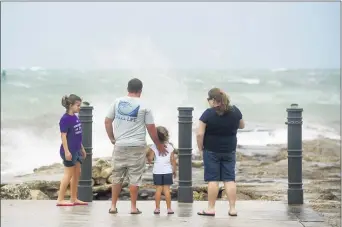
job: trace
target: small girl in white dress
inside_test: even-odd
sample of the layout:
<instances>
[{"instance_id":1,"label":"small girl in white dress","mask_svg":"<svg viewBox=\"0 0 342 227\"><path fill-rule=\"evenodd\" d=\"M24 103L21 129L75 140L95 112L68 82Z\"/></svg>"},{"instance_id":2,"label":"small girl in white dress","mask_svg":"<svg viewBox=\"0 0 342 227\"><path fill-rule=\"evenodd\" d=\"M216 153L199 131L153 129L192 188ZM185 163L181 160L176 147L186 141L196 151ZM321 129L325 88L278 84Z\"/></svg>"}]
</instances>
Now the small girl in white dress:
<instances>
[{"instance_id":1,"label":"small girl in white dress","mask_svg":"<svg viewBox=\"0 0 342 227\"><path fill-rule=\"evenodd\" d=\"M149 149L147 153L147 158L149 163L151 164L154 158L153 177L154 185L156 185L155 201L156 207L153 214L160 214L160 207L161 193L163 192L165 197L167 208L167 214L174 214L174 212L171 208L171 196L170 187L173 183L173 178L175 178L177 174L176 172L177 166L174 153L174 148L169 142L169 135L168 130L164 127L160 126L156 128L160 142L164 143L166 148L168 152L166 156L159 155L159 151L155 145L152 145Z\"/></svg>"}]
</instances>

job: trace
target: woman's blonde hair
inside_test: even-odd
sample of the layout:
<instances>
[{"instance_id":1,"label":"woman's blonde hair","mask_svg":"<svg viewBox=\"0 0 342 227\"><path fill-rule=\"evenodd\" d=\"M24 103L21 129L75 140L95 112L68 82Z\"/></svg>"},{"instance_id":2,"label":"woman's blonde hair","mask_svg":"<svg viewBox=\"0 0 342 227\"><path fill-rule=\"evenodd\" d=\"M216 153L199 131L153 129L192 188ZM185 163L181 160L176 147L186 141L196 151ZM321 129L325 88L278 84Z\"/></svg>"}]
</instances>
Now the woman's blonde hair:
<instances>
[{"instance_id":1,"label":"woman's blonde hair","mask_svg":"<svg viewBox=\"0 0 342 227\"><path fill-rule=\"evenodd\" d=\"M225 92L218 88L212 88L208 93L208 100L215 100L218 105L216 108L216 111L218 115L222 115L226 113L231 109L230 102L229 98Z\"/></svg>"}]
</instances>

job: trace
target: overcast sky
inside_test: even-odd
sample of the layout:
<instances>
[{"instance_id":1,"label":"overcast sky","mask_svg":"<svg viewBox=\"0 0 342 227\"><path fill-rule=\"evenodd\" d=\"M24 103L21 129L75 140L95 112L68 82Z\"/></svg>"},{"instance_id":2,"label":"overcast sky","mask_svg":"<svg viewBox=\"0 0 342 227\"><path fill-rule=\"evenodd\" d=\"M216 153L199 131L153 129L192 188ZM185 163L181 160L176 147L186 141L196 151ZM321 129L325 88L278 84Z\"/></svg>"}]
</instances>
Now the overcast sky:
<instances>
[{"instance_id":1,"label":"overcast sky","mask_svg":"<svg viewBox=\"0 0 342 227\"><path fill-rule=\"evenodd\" d=\"M139 67L156 68L277 68L340 68L340 3L307 3L281 2L257 3L239 3L235 2L217 3L200 2L194 3L102 3L88 2L70 3L66 2L56 3L29 3L21 2L14 3L6 2L1 4L1 67L10 68L38 66L46 68L135 68Z\"/></svg>"}]
</instances>

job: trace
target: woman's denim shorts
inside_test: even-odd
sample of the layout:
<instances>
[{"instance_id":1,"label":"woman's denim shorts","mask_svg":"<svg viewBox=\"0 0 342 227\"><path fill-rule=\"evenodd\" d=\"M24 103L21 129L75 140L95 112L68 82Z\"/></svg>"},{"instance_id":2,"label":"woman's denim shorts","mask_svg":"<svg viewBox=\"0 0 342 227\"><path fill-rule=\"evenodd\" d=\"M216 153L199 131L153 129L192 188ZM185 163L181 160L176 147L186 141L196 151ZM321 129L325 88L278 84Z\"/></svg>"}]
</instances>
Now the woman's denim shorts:
<instances>
[{"instance_id":1,"label":"woman's denim shorts","mask_svg":"<svg viewBox=\"0 0 342 227\"><path fill-rule=\"evenodd\" d=\"M203 150L204 173L204 180L207 182L217 181L221 181L226 182L235 181L235 176L236 156L236 152L223 153L219 153L210 151Z\"/></svg>"}]
</instances>

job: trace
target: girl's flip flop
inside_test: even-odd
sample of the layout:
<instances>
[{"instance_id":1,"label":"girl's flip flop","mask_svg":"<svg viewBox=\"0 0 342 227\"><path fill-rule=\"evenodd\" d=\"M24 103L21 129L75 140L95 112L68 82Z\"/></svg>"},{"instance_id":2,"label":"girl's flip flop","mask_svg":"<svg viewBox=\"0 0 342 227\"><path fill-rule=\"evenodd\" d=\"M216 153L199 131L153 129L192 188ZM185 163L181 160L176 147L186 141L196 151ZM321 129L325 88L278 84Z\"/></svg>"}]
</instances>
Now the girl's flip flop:
<instances>
[{"instance_id":1,"label":"girl's flip flop","mask_svg":"<svg viewBox=\"0 0 342 227\"><path fill-rule=\"evenodd\" d=\"M75 204L73 203L60 203L58 204L57 202L56 206L75 206Z\"/></svg>"},{"instance_id":2,"label":"girl's flip flop","mask_svg":"<svg viewBox=\"0 0 342 227\"><path fill-rule=\"evenodd\" d=\"M81 203L79 202L75 202L74 205L88 205L88 203L86 202Z\"/></svg>"},{"instance_id":3,"label":"girl's flip flop","mask_svg":"<svg viewBox=\"0 0 342 227\"><path fill-rule=\"evenodd\" d=\"M170 210L168 210L167 214L174 214L174 211Z\"/></svg>"}]
</instances>

